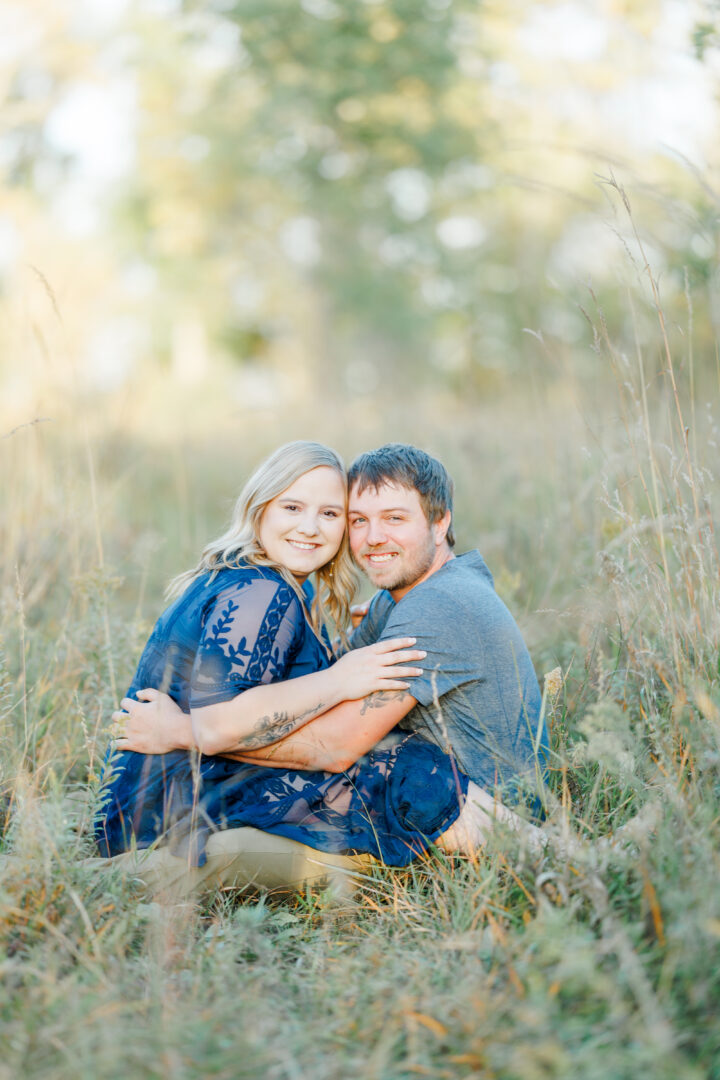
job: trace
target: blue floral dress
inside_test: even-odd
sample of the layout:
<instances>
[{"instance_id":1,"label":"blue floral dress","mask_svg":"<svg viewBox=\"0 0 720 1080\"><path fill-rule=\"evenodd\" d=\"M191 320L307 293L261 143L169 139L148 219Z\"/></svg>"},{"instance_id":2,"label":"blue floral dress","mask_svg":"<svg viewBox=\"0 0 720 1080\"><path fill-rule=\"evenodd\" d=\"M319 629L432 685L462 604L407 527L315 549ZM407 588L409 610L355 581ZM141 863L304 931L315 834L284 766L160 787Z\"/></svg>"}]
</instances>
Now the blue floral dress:
<instances>
[{"instance_id":1,"label":"blue floral dress","mask_svg":"<svg viewBox=\"0 0 720 1080\"><path fill-rule=\"evenodd\" d=\"M392 734L343 774L304 770L284 770L177 751L157 756L117 751L108 762L109 775L95 834L102 854L109 856L162 839L196 866L205 862L204 847L209 832L246 825L288 837L320 850L339 853L367 852L394 866L406 865L452 824L464 802L468 782L448 756L416 734ZM155 687L168 693L184 711L226 701L256 685L295 678L330 666L328 653L311 628L297 594L274 570L245 565L198 577L159 619L143 652L128 697L144 687Z\"/></svg>"}]
</instances>

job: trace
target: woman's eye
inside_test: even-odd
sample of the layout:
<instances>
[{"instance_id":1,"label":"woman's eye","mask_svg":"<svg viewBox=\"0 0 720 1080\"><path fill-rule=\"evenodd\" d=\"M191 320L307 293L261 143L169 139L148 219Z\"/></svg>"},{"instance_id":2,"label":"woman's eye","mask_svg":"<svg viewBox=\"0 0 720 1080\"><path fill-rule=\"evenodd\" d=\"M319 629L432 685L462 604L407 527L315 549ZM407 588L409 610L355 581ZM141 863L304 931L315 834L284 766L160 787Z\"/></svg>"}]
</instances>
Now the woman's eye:
<instances>
[{"instance_id":1,"label":"woman's eye","mask_svg":"<svg viewBox=\"0 0 720 1080\"><path fill-rule=\"evenodd\" d=\"M325 512L325 516L332 518L336 518L339 516L338 512L330 510Z\"/></svg>"},{"instance_id":2,"label":"woman's eye","mask_svg":"<svg viewBox=\"0 0 720 1080\"><path fill-rule=\"evenodd\" d=\"M289 504L285 505L284 509L292 511L294 511L298 509L297 505L293 504Z\"/></svg>"}]
</instances>

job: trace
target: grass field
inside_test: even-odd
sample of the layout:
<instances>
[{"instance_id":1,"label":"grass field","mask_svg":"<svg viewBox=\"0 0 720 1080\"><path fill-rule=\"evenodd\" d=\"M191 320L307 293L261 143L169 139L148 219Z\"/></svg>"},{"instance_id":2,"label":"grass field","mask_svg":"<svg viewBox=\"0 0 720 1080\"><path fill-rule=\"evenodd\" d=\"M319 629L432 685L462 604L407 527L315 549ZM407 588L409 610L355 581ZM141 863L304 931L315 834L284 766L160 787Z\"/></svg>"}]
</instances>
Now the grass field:
<instances>
[{"instance_id":1,"label":"grass field","mask_svg":"<svg viewBox=\"0 0 720 1080\"><path fill-rule=\"evenodd\" d=\"M188 393L157 377L105 398L39 389L26 415L38 422L1 435L3 562L0 602L0 725L4 863L1 881L0 1077L275 1077L287 1080L364 1077L400 1080L416 1076L516 1080L720 1077L720 711L718 555L713 522L718 500L714 360L695 373L659 324L651 345L627 357L613 346L600 321L582 359L586 375L546 370L477 404L428 394L406 407L365 399L343 404L320 402L272 416L228 405L221 383ZM576 839L577 856L530 858L505 834L474 860L430 858L404 871L378 871L354 902L338 906L320 893L279 901L223 896L202 906L165 909L139 902L129 881L83 868L110 712L127 685L167 583L219 529L247 470L271 447L297 435L322 438L347 455L393 437L413 441L439 454L456 477L459 550L479 546L528 641L539 676L560 664L566 681L551 714L553 756L548 833ZM601 842L640 811L646 825L622 851Z\"/></svg>"}]
</instances>

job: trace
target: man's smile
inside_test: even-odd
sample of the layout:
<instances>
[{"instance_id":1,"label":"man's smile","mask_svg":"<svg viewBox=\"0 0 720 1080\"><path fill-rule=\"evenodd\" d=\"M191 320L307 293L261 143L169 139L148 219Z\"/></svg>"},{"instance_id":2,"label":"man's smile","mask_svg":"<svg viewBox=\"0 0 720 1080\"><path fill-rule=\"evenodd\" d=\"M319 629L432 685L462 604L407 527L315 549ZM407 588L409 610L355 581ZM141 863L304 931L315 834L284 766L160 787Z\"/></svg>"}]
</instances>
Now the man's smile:
<instances>
[{"instance_id":1,"label":"man's smile","mask_svg":"<svg viewBox=\"0 0 720 1080\"><path fill-rule=\"evenodd\" d=\"M370 553L366 553L362 556L374 565L376 565L389 562L398 556L400 552L392 551L393 552Z\"/></svg>"}]
</instances>

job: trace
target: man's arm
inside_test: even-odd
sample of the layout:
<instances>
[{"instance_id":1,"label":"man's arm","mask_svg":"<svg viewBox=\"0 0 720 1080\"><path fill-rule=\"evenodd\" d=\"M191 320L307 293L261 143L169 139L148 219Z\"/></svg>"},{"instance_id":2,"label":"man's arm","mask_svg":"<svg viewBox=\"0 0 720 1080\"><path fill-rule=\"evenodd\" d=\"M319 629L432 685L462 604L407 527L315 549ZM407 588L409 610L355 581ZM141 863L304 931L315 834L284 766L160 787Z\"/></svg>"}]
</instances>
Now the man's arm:
<instances>
[{"instance_id":1,"label":"man's arm","mask_svg":"<svg viewBox=\"0 0 720 1080\"><path fill-rule=\"evenodd\" d=\"M344 772L381 739L415 706L416 700L407 690L393 691L378 691L360 700L343 702L306 724L303 728L264 748L248 753L232 753L221 755L232 759L284 769L317 769L330 772Z\"/></svg>"}]
</instances>

